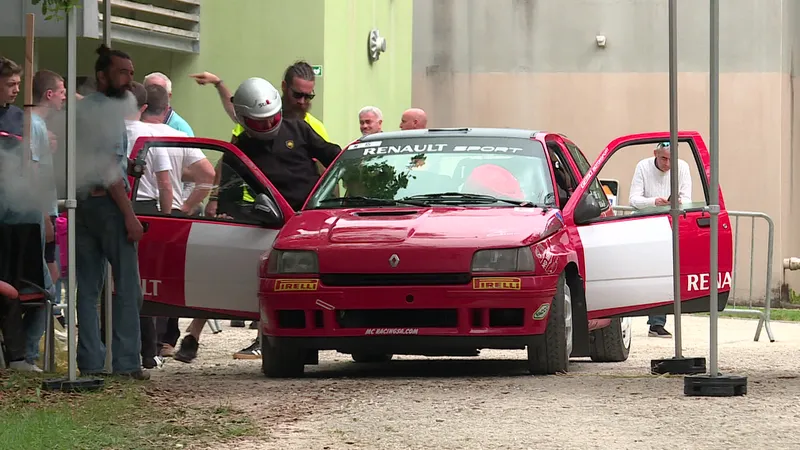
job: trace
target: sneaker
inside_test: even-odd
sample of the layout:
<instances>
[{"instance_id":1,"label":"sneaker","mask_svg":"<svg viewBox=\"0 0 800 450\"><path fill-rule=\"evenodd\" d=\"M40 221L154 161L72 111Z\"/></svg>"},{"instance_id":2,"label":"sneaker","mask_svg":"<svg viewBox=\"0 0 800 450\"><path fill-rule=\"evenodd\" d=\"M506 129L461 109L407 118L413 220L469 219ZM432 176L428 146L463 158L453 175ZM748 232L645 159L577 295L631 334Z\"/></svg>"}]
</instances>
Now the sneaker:
<instances>
[{"instance_id":1,"label":"sneaker","mask_svg":"<svg viewBox=\"0 0 800 450\"><path fill-rule=\"evenodd\" d=\"M114 373L113 376L120 377L128 378L140 381L145 381L150 379L150 372L146 370L140 370L135 372L125 373Z\"/></svg>"},{"instance_id":2,"label":"sneaker","mask_svg":"<svg viewBox=\"0 0 800 450\"><path fill-rule=\"evenodd\" d=\"M8 369L23 372L28 372L41 373L44 371L34 364L29 363L23 360L21 361L15 361L8 363Z\"/></svg>"},{"instance_id":3,"label":"sneaker","mask_svg":"<svg viewBox=\"0 0 800 450\"><path fill-rule=\"evenodd\" d=\"M249 329L253 330L257 330L259 328L258 325L258 321L251 321L249 328Z\"/></svg>"},{"instance_id":4,"label":"sneaker","mask_svg":"<svg viewBox=\"0 0 800 450\"><path fill-rule=\"evenodd\" d=\"M261 353L260 344L257 338L250 346L237 352L233 355L233 359L261 359Z\"/></svg>"},{"instance_id":5,"label":"sneaker","mask_svg":"<svg viewBox=\"0 0 800 450\"><path fill-rule=\"evenodd\" d=\"M161 369L163 366L163 360L160 356L156 356L152 358L143 359L142 366L146 369Z\"/></svg>"},{"instance_id":6,"label":"sneaker","mask_svg":"<svg viewBox=\"0 0 800 450\"><path fill-rule=\"evenodd\" d=\"M166 344L162 344L160 351L160 357L162 358L173 357L175 354L175 349L172 345Z\"/></svg>"},{"instance_id":7,"label":"sneaker","mask_svg":"<svg viewBox=\"0 0 800 450\"><path fill-rule=\"evenodd\" d=\"M662 325L653 325L655 326L650 326L648 335L651 337L672 338L672 334L667 331Z\"/></svg>"},{"instance_id":8,"label":"sneaker","mask_svg":"<svg viewBox=\"0 0 800 450\"><path fill-rule=\"evenodd\" d=\"M236 327L241 328L245 327L245 321L243 320L231 320L230 322L230 326L232 327Z\"/></svg>"},{"instance_id":9,"label":"sneaker","mask_svg":"<svg viewBox=\"0 0 800 450\"><path fill-rule=\"evenodd\" d=\"M195 359L197 355L199 344L196 338L192 335L188 335L182 339L180 346L178 350L174 355L174 359L182 362L189 363Z\"/></svg>"}]
</instances>

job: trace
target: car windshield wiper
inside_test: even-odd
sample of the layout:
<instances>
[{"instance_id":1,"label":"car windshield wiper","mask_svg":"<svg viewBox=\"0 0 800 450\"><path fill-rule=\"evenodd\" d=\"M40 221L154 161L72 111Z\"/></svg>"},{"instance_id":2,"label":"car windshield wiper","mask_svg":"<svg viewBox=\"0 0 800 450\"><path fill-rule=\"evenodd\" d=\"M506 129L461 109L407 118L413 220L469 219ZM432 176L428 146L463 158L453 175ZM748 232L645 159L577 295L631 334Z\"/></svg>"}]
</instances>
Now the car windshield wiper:
<instances>
[{"instance_id":1,"label":"car windshield wiper","mask_svg":"<svg viewBox=\"0 0 800 450\"><path fill-rule=\"evenodd\" d=\"M318 205L329 204L338 204L343 206L347 204L357 204L361 206L394 206L399 204L423 207L428 207L427 203L421 201L417 201L402 199L385 199L372 197L356 196L351 196L347 197L341 197L325 199L320 201Z\"/></svg>"},{"instance_id":2,"label":"car windshield wiper","mask_svg":"<svg viewBox=\"0 0 800 450\"><path fill-rule=\"evenodd\" d=\"M420 201L429 201L453 203L490 203L503 202L517 206L528 207L540 207L532 202L524 200L518 200L498 198L490 195L477 194L453 192L445 192L443 193L437 193L417 195L403 198L402 200Z\"/></svg>"}]
</instances>

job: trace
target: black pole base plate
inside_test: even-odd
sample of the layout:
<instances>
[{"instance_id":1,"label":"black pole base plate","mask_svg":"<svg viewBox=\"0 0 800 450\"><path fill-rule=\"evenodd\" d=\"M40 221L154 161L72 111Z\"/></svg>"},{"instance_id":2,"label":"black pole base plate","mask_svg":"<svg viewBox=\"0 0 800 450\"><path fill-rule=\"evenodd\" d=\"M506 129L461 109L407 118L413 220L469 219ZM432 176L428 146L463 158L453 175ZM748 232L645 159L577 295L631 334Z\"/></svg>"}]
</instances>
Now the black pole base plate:
<instances>
[{"instance_id":1,"label":"black pole base plate","mask_svg":"<svg viewBox=\"0 0 800 450\"><path fill-rule=\"evenodd\" d=\"M720 375L713 377L708 374L703 375L698 375L688 376L684 378L684 394L688 396L728 397L739 396L747 395L747 377L734 375Z\"/></svg>"},{"instance_id":2,"label":"black pole base plate","mask_svg":"<svg viewBox=\"0 0 800 450\"><path fill-rule=\"evenodd\" d=\"M100 378L78 378L72 382L67 378L60 378L58 379L53 379L43 380L41 386L43 390L67 392L85 392L96 391L104 388L104 379Z\"/></svg>"},{"instance_id":3,"label":"black pole base plate","mask_svg":"<svg viewBox=\"0 0 800 450\"><path fill-rule=\"evenodd\" d=\"M672 357L674 358L657 359L651 360L651 374L657 375L670 374L679 374L683 375L696 374L701 374L706 373L706 359L703 357Z\"/></svg>"}]
</instances>

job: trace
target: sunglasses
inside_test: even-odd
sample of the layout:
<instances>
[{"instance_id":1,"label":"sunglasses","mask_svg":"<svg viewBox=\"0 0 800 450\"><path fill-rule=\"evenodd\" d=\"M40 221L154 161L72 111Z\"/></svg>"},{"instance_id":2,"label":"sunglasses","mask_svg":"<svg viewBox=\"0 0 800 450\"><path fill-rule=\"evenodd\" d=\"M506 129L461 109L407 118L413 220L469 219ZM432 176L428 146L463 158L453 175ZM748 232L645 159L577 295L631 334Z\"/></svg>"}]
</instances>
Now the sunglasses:
<instances>
[{"instance_id":1,"label":"sunglasses","mask_svg":"<svg viewBox=\"0 0 800 450\"><path fill-rule=\"evenodd\" d=\"M289 88L291 89L293 98L297 99L301 99L305 97L309 101L314 99L315 95L313 92L309 94L301 92L299 92L291 88Z\"/></svg>"},{"instance_id":2,"label":"sunglasses","mask_svg":"<svg viewBox=\"0 0 800 450\"><path fill-rule=\"evenodd\" d=\"M656 149L669 148L670 146L670 142L663 142L658 144Z\"/></svg>"}]
</instances>

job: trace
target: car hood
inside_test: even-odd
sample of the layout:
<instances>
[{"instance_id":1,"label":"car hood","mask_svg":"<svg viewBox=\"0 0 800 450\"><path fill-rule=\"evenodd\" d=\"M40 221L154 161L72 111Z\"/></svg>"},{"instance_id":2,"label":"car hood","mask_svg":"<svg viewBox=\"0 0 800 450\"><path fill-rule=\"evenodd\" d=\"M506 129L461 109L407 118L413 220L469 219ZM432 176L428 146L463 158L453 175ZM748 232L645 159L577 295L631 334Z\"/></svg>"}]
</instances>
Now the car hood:
<instances>
[{"instance_id":1,"label":"car hood","mask_svg":"<svg viewBox=\"0 0 800 450\"><path fill-rule=\"evenodd\" d=\"M390 256L395 253L402 259L404 255L414 261L413 266L407 263L402 271L422 273L426 271L468 271L474 251L481 248L509 248L532 244L538 240L547 223L557 211L527 207L430 207L426 208L383 208L307 210L296 215L284 226L274 247L283 250L299 249L316 250L319 256L320 271L369 271L370 264L379 263L382 268ZM440 259L446 259L453 264L442 264ZM343 266L353 266L349 270Z\"/></svg>"}]
</instances>

